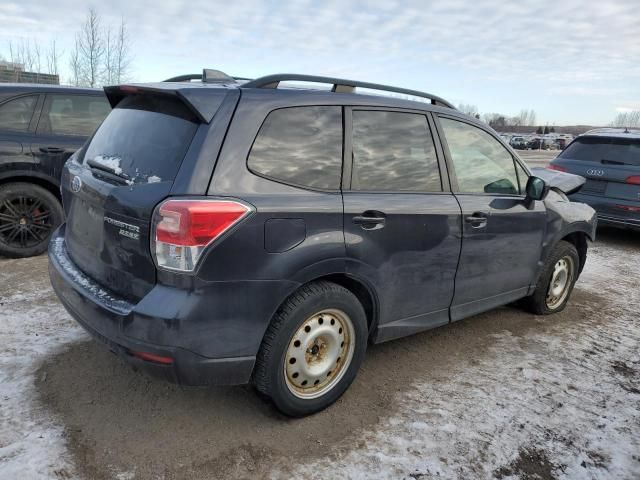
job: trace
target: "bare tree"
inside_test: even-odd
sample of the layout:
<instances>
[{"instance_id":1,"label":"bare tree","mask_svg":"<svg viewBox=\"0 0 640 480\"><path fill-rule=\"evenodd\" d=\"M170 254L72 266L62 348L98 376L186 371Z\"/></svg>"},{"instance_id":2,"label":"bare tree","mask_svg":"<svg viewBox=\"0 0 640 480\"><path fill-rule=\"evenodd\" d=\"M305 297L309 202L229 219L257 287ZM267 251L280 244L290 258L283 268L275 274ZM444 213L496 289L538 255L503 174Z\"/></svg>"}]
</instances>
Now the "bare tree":
<instances>
[{"instance_id":1,"label":"bare tree","mask_svg":"<svg viewBox=\"0 0 640 480\"><path fill-rule=\"evenodd\" d=\"M76 46L78 50L79 70L79 74L80 84L92 87L96 87L100 83L105 52L105 42L102 31L100 18L94 9L90 8L84 23L76 37Z\"/></svg>"},{"instance_id":2,"label":"bare tree","mask_svg":"<svg viewBox=\"0 0 640 480\"><path fill-rule=\"evenodd\" d=\"M78 38L76 37L73 50L71 51L69 59L69 65L71 72L71 83L76 86L79 86L81 83L82 72L81 63L81 58L79 42Z\"/></svg>"},{"instance_id":3,"label":"bare tree","mask_svg":"<svg viewBox=\"0 0 640 480\"><path fill-rule=\"evenodd\" d=\"M114 69L115 59L115 40L112 33L111 28L107 28L105 32L105 51L104 58L103 79L103 83L108 85L114 83L113 79L115 75Z\"/></svg>"},{"instance_id":4,"label":"bare tree","mask_svg":"<svg viewBox=\"0 0 640 480\"><path fill-rule=\"evenodd\" d=\"M62 53L58 51L56 44L56 40L52 40L46 54L47 73L54 75L59 75L59 60L62 55Z\"/></svg>"},{"instance_id":5,"label":"bare tree","mask_svg":"<svg viewBox=\"0 0 640 480\"><path fill-rule=\"evenodd\" d=\"M478 113L478 109L476 105L468 104L459 104L458 108L461 112L471 116L476 116Z\"/></svg>"},{"instance_id":6,"label":"bare tree","mask_svg":"<svg viewBox=\"0 0 640 480\"><path fill-rule=\"evenodd\" d=\"M631 128L640 127L640 110L636 110L632 111L621 112L617 114L613 121L610 125L613 127L627 128Z\"/></svg>"},{"instance_id":7,"label":"bare tree","mask_svg":"<svg viewBox=\"0 0 640 480\"><path fill-rule=\"evenodd\" d=\"M123 17L117 29L114 33L111 29L107 29L105 36L104 76L104 82L108 84L120 83L126 80L129 73L131 61L129 36L127 26Z\"/></svg>"},{"instance_id":8,"label":"bare tree","mask_svg":"<svg viewBox=\"0 0 640 480\"><path fill-rule=\"evenodd\" d=\"M132 59L130 51L130 39L128 29L123 16L119 26L116 43L115 80L118 83L125 81L128 77L130 73L131 63Z\"/></svg>"}]
</instances>

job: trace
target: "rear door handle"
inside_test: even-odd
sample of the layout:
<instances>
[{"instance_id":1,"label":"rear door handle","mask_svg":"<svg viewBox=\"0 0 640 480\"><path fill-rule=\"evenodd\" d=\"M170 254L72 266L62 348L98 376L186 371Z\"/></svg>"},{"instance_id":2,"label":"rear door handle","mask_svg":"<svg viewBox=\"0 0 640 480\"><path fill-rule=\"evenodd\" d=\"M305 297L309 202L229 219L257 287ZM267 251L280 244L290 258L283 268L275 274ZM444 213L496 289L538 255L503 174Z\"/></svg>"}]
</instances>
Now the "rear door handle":
<instances>
[{"instance_id":1,"label":"rear door handle","mask_svg":"<svg viewBox=\"0 0 640 480\"><path fill-rule=\"evenodd\" d=\"M475 212L470 216L465 217L465 222L470 223L472 228L476 228L476 229L485 227L487 225L488 215L484 213L480 212Z\"/></svg>"},{"instance_id":2,"label":"rear door handle","mask_svg":"<svg viewBox=\"0 0 640 480\"><path fill-rule=\"evenodd\" d=\"M65 150L63 148L55 147L40 147L39 150L44 153L49 153L54 154L63 153Z\"/></svg>"},{"instance_id":3,"label":"rear door handle","mask_svg":"<svg viewBox=\"0 0 640 480\"><path fill-rule=\"evenodd\" d=\"M386 220L386 216L380 212L373 212L367 211L362 214L363 215L355 216L352 219L353 223L362 226L360 227L367 230L371 230L378 229L384 227Z\"/></svg>"}]
</instances>

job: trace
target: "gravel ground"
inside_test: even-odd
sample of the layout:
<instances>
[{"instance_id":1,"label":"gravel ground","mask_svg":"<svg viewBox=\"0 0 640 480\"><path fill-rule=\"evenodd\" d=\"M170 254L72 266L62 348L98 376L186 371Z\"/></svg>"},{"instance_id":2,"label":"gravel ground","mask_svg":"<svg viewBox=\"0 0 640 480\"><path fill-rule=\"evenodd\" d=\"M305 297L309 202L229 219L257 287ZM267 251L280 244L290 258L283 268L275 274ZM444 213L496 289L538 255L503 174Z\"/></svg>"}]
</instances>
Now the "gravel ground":
<instances>
[{"instance_id":1,"label":"gravel ground","mask_svg":"<svg viewBox=\"0 0 640 480\"><path fill-rule=\"evenodd\" d=\"M640 272L640 235L604 229L591 249L589 261L566 311L550 317L536 317L509 306L412 337L371 347L359 376L344 397L328 410L300 421L284 418L246 387L181 389L135 372L85 335L58 304L48 284L45 257L0 262L0 478L388 478L411 479L448 478L553 478L640 479L640 326L638 319Z\"/></svg>"}]
</instances>

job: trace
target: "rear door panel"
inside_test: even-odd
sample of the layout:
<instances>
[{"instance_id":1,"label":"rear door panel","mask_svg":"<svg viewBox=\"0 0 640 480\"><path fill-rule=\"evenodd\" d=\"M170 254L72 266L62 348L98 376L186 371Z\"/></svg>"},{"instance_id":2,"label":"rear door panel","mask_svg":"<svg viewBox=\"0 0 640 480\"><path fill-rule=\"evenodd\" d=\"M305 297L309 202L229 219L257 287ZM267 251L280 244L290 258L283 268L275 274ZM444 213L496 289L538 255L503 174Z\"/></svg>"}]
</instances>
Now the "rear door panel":
<instances>
[{"instance_id":1,"label":"rear door panel","mask_svg":"<svg viewBox=\"0 0 640 480\"><path fill-rule=\"evenodd\" d=\"M385 153L380 155L390 158L383 178L371 175L371 181L377 181L378 191L359 191L356 184L351 152L356 150L351 132L352 118L359 110L347 110L345 123L347 127L343 200L344 204L344 227L347 258L347 273L366 280L377 292L379 304L379 323L375 340L383 341L449 323L449 309L454 289L454 281L460 250L460 208L452 193L445 191L437 193L403 191L385 192L386 185L397 175L402 176L399 165L422 148L419 144L399 144L387 153L387 145L405 132L394 132L394 125L380 129L374 128L369 141L360 147L365 159L369 148ZM444 178L444 189L449 188L439 144L428 157L435 157L440 176ZM430 115L420 112L426 118L427 128L424 135L430 140L435 137ZM380 225L362 223L362 216L379 216L385 219ZM412 182L412 177L422 175L421 169L416 169L415 174L395 183L404 188ZM379 132L388 133L387 139L375 137ZM366 110L371 113L381 113L374 109ZM363 165L372 160L363 160ZM416 112L395 112L409 114Z\"/></svg>"}]
</instances>

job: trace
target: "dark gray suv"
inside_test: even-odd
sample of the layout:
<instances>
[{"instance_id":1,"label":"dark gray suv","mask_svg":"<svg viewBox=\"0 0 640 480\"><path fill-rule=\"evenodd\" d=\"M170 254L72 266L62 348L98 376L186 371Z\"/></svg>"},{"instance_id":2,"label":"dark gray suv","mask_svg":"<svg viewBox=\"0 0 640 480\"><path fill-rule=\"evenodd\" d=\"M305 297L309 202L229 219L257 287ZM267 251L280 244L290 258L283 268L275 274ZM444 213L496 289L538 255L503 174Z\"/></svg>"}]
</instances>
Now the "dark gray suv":
<instances>
[{"instance_id":1,"label":"dark gray suv","mask_svg":"<svg viewBox=\"0 0 640 480\"><path fill-rule=\"evenodd\" d=\"M586 183L580 191L570 196L572 200L589 204L597 211L599 224L640 230L640 130L605 128L590 131L578 137L550 164L549 168L557 171L568 172L586 177Z\"/></svg>"},{"instance_id":2,"label":"dark gray suv","mask_svg":"<svg viewBox=\"0 0 640 480\"><path fill-rule=\"evenodd\" d=\"M387 341L452 322L518 300L537 315L562 311L587 258L587 240L594 238L595 212L588 206L569 202L564 192L579 188L584 178L558 174L548 183L534 175L494 131L435 95L349 80L288 74L268 76L244 83L220 73L199 83L176 82L108 87L104 90L114 108L87 145L67 162L61 184L67 221L53 236L49 251L51 282L64 307L94 336L132 364L184 385L238 384L251 382L287 415L305 415L326 407L340 397L355 377L369 344ZM414 96L418 101L357 93L360 87ZM330 84L330 90L284 88L283 81Z\"/></svg>"}]
</instances>

